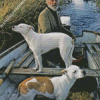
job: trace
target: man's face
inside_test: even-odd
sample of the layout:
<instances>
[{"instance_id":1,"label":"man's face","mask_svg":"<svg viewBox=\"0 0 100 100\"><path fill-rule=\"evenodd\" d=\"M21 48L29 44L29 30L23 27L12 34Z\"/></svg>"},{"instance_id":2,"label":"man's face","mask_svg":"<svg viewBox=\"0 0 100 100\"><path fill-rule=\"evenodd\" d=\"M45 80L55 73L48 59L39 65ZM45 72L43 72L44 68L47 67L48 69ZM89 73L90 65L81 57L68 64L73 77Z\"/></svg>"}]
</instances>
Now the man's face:
<instances>
[{"instance_id":1,"label":"man's face","mask_svg":"<svg viewBox=\"0 0 100 100\"><path fill-rule=\"evenodd\" d=\"M47 0L47 4L49 8L50 7L52 10L56 11L58 7L58 0Z\"/></svg>"}]
</instances>

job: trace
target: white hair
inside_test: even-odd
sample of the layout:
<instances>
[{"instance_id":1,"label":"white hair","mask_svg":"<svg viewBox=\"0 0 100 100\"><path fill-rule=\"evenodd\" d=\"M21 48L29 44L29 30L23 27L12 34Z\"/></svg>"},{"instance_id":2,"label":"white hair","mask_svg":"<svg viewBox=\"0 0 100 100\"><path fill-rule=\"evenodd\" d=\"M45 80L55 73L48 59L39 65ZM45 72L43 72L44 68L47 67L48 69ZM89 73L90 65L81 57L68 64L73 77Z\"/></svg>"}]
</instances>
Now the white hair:
<instances>
[{"instance_id":1,"label":"white hair","mask_svg":"<svg viewBox=\"0 0 100 100\"><path fill-rule=\"evenodd\" d=\"M47 4L49 0L46 0L46 2Z\"/></svg>"},{"instance_id":2,"label":"white hair","mask_svg":"<svg viewBox=\"0 0 100 100\"><path fill-rule=\"evenodd\" d=\"M47 4L49 0L46 0L46 2ZM58 1L59 3L59 0Z\"/></svg>"},{"instance_id":3,"label":"white hair","mask_svg":"<svg viewBox=\"0 0 100 100\"><path fill-rule=\"evenodd\" d=\"M46 2L49 8L50 8L54 11L57 11L58 7L58 4L56 8L55 9L52 5L48 4L49 0L46 0Z\"/></svg>"}]
</instances>

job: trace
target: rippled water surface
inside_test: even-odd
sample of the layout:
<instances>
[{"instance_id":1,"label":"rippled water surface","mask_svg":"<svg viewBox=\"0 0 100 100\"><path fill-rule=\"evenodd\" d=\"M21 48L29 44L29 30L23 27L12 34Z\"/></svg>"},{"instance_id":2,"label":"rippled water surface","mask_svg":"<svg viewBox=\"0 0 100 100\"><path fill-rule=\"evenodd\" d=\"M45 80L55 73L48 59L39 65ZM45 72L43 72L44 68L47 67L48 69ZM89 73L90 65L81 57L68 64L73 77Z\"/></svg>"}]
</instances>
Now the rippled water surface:
<instances>
[{"instance_id":1,"label":"rippled water surface","mask_svg":"<svg viewBox=\"0 0 100 100\"><path fill-rule=\"evenodd\" d=\"M80 35L82 34L82 30L88 30L100 32L100 12L98 8L96 6L96 2L91 1L77 0L72 0L72 3L69 4L65 4L67 5L63 7L60 13L62 14L60 15L69 15L71 18L71 32L72 30L75 35Z\"/></svg>"}]
</instances>

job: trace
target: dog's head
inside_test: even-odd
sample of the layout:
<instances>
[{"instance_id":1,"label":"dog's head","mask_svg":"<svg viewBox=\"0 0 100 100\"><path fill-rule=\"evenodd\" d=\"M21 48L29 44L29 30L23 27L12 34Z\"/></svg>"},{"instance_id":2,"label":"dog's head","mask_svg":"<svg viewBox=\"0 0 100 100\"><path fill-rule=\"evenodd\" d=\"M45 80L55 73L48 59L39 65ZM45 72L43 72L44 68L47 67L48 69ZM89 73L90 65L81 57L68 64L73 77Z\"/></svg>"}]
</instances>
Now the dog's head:
<instances>
[{"instance_id":1,"label":"dog's head","mask_svg":"<svg viewBox=\"0 0 100 100\"><path fill-rule=\"evenodd\" d=\"M34 30L34 27L33 26L21 23L21 24L14 26L12 28L13 31L21 33L26 33L30 30L32 30L30 29Z\"/></svg>"},{"instance_id":2,"label":"dog's head","mask_svg":"<svg viewBox=\"0 0 100 100\"><path fill-rule=\"evenodd\" d=\"M61 71L61 73L66 75L67 77L68 75L70 79L78 79L84 77L86 74L86 72L78 67L79 66L73 65L69 66L71 67L65 69Z\"/></svg>"}]
</instances>

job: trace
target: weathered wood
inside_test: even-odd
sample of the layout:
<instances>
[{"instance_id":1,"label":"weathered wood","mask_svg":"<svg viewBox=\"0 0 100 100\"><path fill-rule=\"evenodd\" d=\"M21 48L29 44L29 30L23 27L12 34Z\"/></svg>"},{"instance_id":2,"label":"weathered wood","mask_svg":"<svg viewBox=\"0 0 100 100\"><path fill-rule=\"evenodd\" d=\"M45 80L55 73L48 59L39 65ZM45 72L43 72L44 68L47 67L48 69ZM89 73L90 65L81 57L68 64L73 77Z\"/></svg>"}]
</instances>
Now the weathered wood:
<instances>
[{"instance_id":1,"label":"weathered wood","mask_svg":"<svg viewBox=\"0 0 100 100\"><path fill-rule=\"evenodd\" d=\"M62 68L43 68L42 73L37 73L37 71L35 71L31 68L13 68L9 74L12 75L10 74L14 74L19 75L17 74L22 75L36 75L40 76L38 75L45 76L59 76L62 74L59 72L62 72L60 71L64 69ZM99 73L100 76L100 69L98 70L84 69L82 70L85 70L87 75L86 76L100 77L98 75ZM0 75L2 72L3 71L0 71ZM97 73L98 73L98 74L97 74Z\"/></svg>"},{"instance_id":2,"label":"weathered wood","mask_svg":"<svg viewBox=\"0 0 100 100\"><path fill-rule=\"evenodd\" d=\"M94 50L93 46L94 48L93 44L86 44L87 47L89 51L93 57L95 61L98 66L99 69L100 65L100 55L98 53L97 51L96 53L96 50Z\"/></svg>"},{"instance_id":3,"label":"weathered wood","mask_svg":"<svg viewBox=\"0 0 100 100\"><path fill-rule=\"evenodd\" d=\"M9 86L10 84L11 83L9 79L7 78L2 84L0 87L0 97L2 95Z\"/></svg>"},{"instance_id":4,"label":"weathered wood","mask_svg":"<svg viewBox=\"0 0 100 100\"><path fill-rule=\"evenodd\" d=\"M23 63L32 53L32 51L28 51L26 55L17 63L16 67L20 67L21 63L22 65Z\"/></svg>"},{"instance_id":5,"label":"weathered wood","mask_svg":"<svg viewBox=\"0 0 100 100\"><path fill-rule=\"evenodd\" d=\"M19 95L18 89L16 87L16 89L11 96L9 100L17 100Z\"/></svg>"},{"instance_id":6,"label":"weathered wood","mask_svg":"<svg viewBox=\"0 0 100 100\"><path fill-rule=\"evenodd\" d=\"M24 98L20 95L17 100L24 100Z\"/></svg>"},{"instance_id":7,"label":"weathered wood","mask_svg":"<svg viewBox=\"0 0 100 100\"><path fill-rule=\"evenodd\" d=\"M98 66L99 68L100 66L100 57L97 53L93 53L92 55L94 59Z\"/></svg>"},{"instance_id":8,"label":"weathered wood","mask_svg":"<svg viewBox=\"0 0 100 100\"><path fill-rule=\"evenodd\" d=\"M2 53L0 55L0 59L4 57L15 49L19 47L26 42L24 41L26 40L23 40L13 46Z\"/></svg>"},{"instance_id":9,"label":"weathered wood","mask_svg":"<svg viewBox=\"0 0 100 100\"><path fill-rule=\"evenodd\" d=\"M14 50L8 49L1 54L0 55L1 59L0 57L0 68L1 68L8 65L13 59L17 59L18 58L26 51L27 47L27 43L23 43L25 44L22 44L16 48L12 47L10 47ZM17 45L16 43L15 47ZM11 52L8 51L12 50L11 51ZM6 53L7 53L7 54L6 55Z\"/></svg>"},{"instance_id":10,"label":"weathered wood","mask_svg":"<svg viewBox=\"0 0 100 100\"><path fill-rule=\"evenodd\" d=\"M93 45L95 49L98 53L100 56L100 48L95 44L93 44Z\"/></svg>"},{"instance_id":11,"label":"weathered wood","mask_svg":"<svg viewBox=\"0 0 100 100\"><path fill-rule=\"evenodd\" d=\"M85 48L85 44L83 43L75 43L75 48Z\"/></svg>"},{"instance_id":12,"label":"weathered wood","mask_svg":"<svg viewBox=\"0 0 100 100\"><path fill-rule=\"evenodd\" d=\"M0 100L9 100L10 97L14 90L16 86L15 84L10 84L10 85L2 95L0 98Z\"/></svg>"},{"instance_id":13,"label":"weathered wood","mask_svg":"<svg viewBox=\"0 0 100 100\"><path fill-rule=\"evenodd\" d=\"M86 51L88 62L88 68L93 69L98 69L98 66L95 61L93 57L89 51Z\"/></svg>"},{"instance_id":14,"label":"weathered wood","mask_svg":"<svg viewBox=\"0 0 100 100\"><path fill-rule=\"evenodd\" d=\"M34 59L34 57L32 53L28 58L28 60L24 63L23 67L28 67Z\"/></svg>"},{"instance_id":15,"label":"weathered wood","mask_svg":"<svg viewBox=\"0 0 100 100\"><path fill-rule=\"evenodd\" d=\"M15 60L11 61L7 68L4 72L2 76L1 75L0 83L0 87L2 83L11 69L15 61L13 61Z\"/></svg>"},{"instance_id":16,"label":"weathered wood","mask_svg":"<svg viewBox=\"0 0 100 100\"><path fill-rule=\"evenodd\" d=\"M60 72L62 69L63 68L43 68L42 73L37 73L37 71L34 71L33 68L12 68L12 69L9 74L14 74L27 75L61 75ZM1 69L0 71L0 75L2 73ZM5 68L2 68L3 71Z\"/></svg>"},{"instance_id":17,"label":"weathered wood","mask_svg":"<svg viewBox=\"0 0 100 100\"><path fill-rule=\"evenodd\" d=\"M100 69L96 70L98 69L94 70L95 69L84 69L86 72L86 76L99 77L100 77Z\"/></svg>"}]
</instances>

